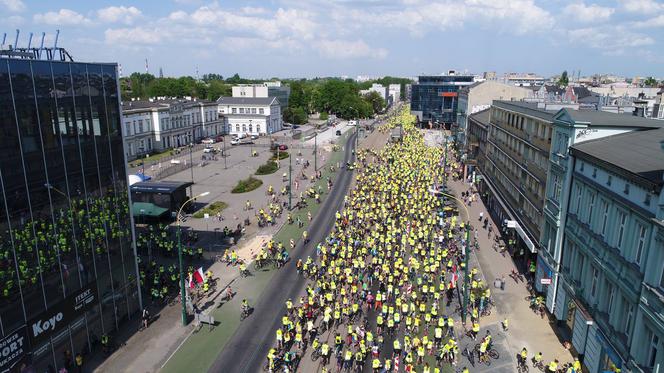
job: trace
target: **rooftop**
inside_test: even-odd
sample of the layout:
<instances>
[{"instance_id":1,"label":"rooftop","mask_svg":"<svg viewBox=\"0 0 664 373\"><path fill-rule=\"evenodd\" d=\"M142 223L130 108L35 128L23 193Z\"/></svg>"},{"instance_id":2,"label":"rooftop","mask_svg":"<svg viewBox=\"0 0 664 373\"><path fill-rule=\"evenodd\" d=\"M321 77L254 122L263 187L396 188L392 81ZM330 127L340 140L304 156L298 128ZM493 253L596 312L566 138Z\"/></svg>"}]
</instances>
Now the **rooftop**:
<instances>
[{"instance_id":1,"label":"rooftop","mask_svg":"<svg viewBox=\"0 0 664 373\"><path fill-rule=\"evenodd\" d=\"M631 114L618 114L609 112L593 110L584 110L562 109L567 112L576 123L586 123L595 127L624 127L647 128L659 128L664 126L664 122L633 115Z\"/></svg>"},{"instance_id":2,"label":"rooftop","mask_svg":"<svg viewBox=\"0 0 664 373\"><path fill-rule=\"evenodd\" d=\"M498 100L494 100L493 105L504 109L513 111L521 113L542 119L548 121L553 122L554 115L557 111L538 108L538 104L533 102L516 101Z\"/></svg>"},{"instance_id":3,"label":"rooftop","mask_svg":"<svg viewBox=\"0 0 664 373\"><path fill-rule=\"evenodd\" d=\"M272 105L274 102L279 103L277 98L273 97L220 97L217 101L218 104L235 105L254 105L265 106Z\"/></svg>"},{"instance_id":4,"label":"rooftop","mask_svg":"<svg viewBox=\"0 0 664 373\"><path fill-rule=\"evenodd\" d=\"M645 130L639 130L580 143L572 146L572 154L584 154L605 162L649 181L660 187L664 184L664 150L661 145L664 140L664 128L653 128ZM664 122L658 121L662 127Z\"/></svg>"},{"instance_id":5,"label":"rooftop","mask_svg":"<svg viewBox=\"0 0 664 373\"><path fill-rule=\"evenodd\" d=\"M474 120L483 125L488 126L490 121L490 109L487 109L474 113L469 116L469 120L470 119Z\"/></svg>"}]
</instances>

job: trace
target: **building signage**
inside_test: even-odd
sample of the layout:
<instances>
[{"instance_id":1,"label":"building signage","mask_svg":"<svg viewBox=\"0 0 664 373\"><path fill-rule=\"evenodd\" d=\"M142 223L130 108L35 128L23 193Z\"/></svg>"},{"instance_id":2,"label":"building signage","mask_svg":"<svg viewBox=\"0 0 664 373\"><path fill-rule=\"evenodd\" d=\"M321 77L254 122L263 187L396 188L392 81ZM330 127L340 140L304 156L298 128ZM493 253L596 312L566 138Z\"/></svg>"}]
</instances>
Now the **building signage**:
<instances>
[{"instance_id":1,"label":"building signage","mask_svg":"<svg viewBox=\"0 0 664 373\"><path fill-rule=\"evenodd\" d=\"M439 96L444 97L457 97L457 92L441 92L440 91Z\"/></svg>"},{"instance_id":2,"label":"building signage","mask_svg":"<svg viewBox=\"0 0 664 373\"><path fill-rule=\"evenodd\" d=\"M31 320L28 325L28 331L33 346L36 346L67 326L73 319L85 312L98 302L97 283L93 282L69 296L37 317Z\"/></svg>"},{"instance_id":3,"label":"building signage","mask_svg":"<svg viewBox=\"0 0 664 373\"><path fill-rule=\"evenodd\" d=\"M25 326L23 326L11 333L0 341L0 372L5 372L10 370L15 365L22 360L26 353L27 349L27 335Z\"/></svg>"},{"instance_id":4,"label":"building signage","mask_svg":"<svg viewBox=\"0 0 664 373\"><path fill-rule=\"evenodd\" d=\"M544 285L550 285L552 283L552 279L550 278L541 278L540 281L541 284Z\"/></svg>"}]
</instances>

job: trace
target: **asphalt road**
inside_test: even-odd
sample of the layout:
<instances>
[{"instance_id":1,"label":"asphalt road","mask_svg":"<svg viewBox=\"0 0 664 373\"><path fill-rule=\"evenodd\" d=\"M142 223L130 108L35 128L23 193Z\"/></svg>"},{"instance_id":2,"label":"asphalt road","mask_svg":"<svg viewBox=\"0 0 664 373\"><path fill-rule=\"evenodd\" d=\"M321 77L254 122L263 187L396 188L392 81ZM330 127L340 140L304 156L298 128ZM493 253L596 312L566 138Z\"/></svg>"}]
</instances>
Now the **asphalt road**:
<instances>
[{"instance_id":1,"label":"asphalt road","mask_svg":"<svg viewBox=\"0 0 664 373\"><path fill-rule=\"evenodd\" d=\"M267 353L274 343L274 333L281 323L281 318L285 312L285 303L288 298L296 299L302 292L306 281L304 277L296 275L295 265L298 258L304 258L308 255L314 255L315 245L326 237L333 225L336 211L341 210L344 199L352 180L352 171L343 168L340 172L331 193L309 226L308 233L311 240L306 246L300 242L291 254L292 260L282 269L275 274L260 300L254 306L254 313L243 321L226 346L218 356L208 371L213 373L222 372L226 373L235 372L259 372L266 361ZM354 154L350 151L355 148L355 133L348 138L345 148L344 163L354 160Z\"/></svg>"}]
</instances>

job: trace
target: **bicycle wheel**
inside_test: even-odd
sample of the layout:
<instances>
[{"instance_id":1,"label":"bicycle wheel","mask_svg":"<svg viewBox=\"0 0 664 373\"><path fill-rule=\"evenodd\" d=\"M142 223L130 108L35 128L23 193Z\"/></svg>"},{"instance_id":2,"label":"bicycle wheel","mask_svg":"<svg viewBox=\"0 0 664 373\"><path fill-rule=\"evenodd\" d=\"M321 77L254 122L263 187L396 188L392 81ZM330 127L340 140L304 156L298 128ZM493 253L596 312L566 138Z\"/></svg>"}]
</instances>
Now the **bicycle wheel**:
<instances>
[{"instance_id":1,"label":"bicycle wheel","mask_svg":"<svg viewBox=\"0 0 664 373\"><path fill-rule=\"evenodd\" d=\"M492 349L488 351L488 356L494 359L498 359L499 358L499 354L496 349Z\"/></svg>"},{"instance_id":2,"label":"bicycle wheel","mask_svg":"<svg viewBox=\"0 0 664 373\"><path fill-rule=\"evenodd\" d=\"M320 356L320 352L318 350L314 350L311 355L311 359L312 361L316 361Z\"/></svg>"},{"instance_id":3,"label":"bicycle wheel","mask_svg":"<svg viewBox=\"0 0 664 373\"><path fill-rule=\"evenodd\" d=\"M480 361L484 363L488 366L492 365L491 364L491 360L488 355L485 355L485 357L480 359Z\"/></svg>"}]
</instances>

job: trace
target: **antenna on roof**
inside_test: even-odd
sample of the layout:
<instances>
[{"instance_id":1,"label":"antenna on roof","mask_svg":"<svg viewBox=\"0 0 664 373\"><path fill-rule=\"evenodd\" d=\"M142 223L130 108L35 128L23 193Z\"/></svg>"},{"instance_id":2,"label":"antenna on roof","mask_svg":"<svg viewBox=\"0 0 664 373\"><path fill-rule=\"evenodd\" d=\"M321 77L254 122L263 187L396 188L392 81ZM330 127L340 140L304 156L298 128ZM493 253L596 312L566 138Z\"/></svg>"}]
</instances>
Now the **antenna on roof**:
<instances>
[{"instance_id":1,"label":"antenna on roof","mask_svg":"<svg viewBox=\"0 0 664 373\"><path fill-rule=\"evenodd\" d=\"M29 49L31 48L31 44L33 36L33 34L31 31L30 34L27 48Z\"/></svg>"},{"instance_id":2,"label":"antenna on roof","mask_svg":"<svg viewBox=\"0 0 664 373\"><path fill-rule=\"evenodd\" d=\"M57 47L59 36L60 31L58 28L56 31L56 36L54 42L54 49L57 49Z\"/></svg>"},{"instance_id":3,"label":"antenna on roof","mask_svg":"<svg viewBox=\"0 0 664 373\"><path fill-rule=\"evenodd\" d=\"M18 44L18 42L20 31L19 29L16 29L16 34L14 48L17 48Z\"/></svg>"},{"instance_id":4,"label":"antenna on roof","mask_svg":"<svg viewBox=\"0 0 664 373\"><path fill-rule=\"evenodd\" d=\"M37 57L38 59L41 58L41 53L44 49L45 33L46 32L42 32L41 40L39 49L36 52Z\"/></svg>"},{"instance_id":5,"label":"antenna on roof","mask_svg":"<svg viewBox=\"0 0 664 373\"><path fill-rule=\"evenodd\" d=\"M0 45L4 45L6 41L7 32L6 34L6 31L3 35L3 39L1 44Z\"/></svg>"}]
</instances>

